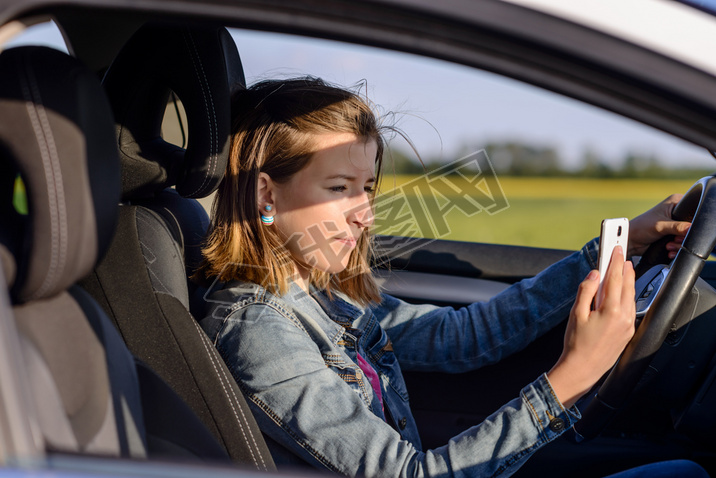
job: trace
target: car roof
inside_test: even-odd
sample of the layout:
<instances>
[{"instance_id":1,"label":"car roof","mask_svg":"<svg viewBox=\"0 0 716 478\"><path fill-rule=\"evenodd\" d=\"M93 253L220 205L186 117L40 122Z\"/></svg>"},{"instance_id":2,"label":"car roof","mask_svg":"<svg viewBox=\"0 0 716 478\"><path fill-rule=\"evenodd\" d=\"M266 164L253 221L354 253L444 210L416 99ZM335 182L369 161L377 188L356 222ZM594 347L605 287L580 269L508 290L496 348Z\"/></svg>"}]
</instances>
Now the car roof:
<instances>
[{"instance_id":1,"label":"car roof","mask_svg":"<svg viewBox=\"0 0 716 478\"><path fill-rule=\"evenodd\" d=\"M685 4L673 1L655 0L581 0L577 2L566 0L505 0L509 2L557 16L603 32L609 33L665 55L675 58L716 75L716 58L713 54L714 37L716 30L716 17L705 13Z\"/></svg>"}]
</instances>

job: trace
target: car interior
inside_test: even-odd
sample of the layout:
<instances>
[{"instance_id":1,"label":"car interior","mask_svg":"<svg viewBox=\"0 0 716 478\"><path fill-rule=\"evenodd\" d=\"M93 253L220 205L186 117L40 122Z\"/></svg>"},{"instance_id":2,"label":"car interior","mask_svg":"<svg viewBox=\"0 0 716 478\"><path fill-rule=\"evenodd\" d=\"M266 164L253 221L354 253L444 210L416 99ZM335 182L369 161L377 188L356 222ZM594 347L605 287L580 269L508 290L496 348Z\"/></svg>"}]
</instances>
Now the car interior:
<instances>
[{"instance_id":1,"label":"car interior","mask_svg":"<svg viewBox=\"0 0 716 478\"><path fill-rule=\"evenodd\" d=\"M0 401L3 457L110 457L166 463L208 464L223 470L276 472L276 465L238 385L196 320L204 316L207 288L190 278L201 260L200 248L210 217L198 201L217 189L227 163L232 93L246 87L240 53L223 23L194 21L184 16L159 21L149 15L67 9L51 12L73 48L73 56L42 46L11 48L0 53L0 85L0 162L3 199L0 214L0 257L6 294L0 296ZM641 348L623 360L625 371L604 388L613 393L629 380L629 396L619 396L619 410L596 410L579 434L569 434L539 451L515 476L542 476L546 468L554 476L602 476L631 466L671 458L689 458L716 472L716 395L711 386L716 378L716 336L710 324L716 303L716 262L706 261L716 239L709 237L710 221L699 235L700 262L684 264L686 287L676 291L670 304L678 304L642 353ZM381 256L378 272L386 291L408 301L460 306L492 296L510 284L538 273L571 251L426 239L412 240L408 253L399 238L379 237ZM436 447L483 419L518 394L521 387L552 366L562 350L563 325L501 363L463 374L405 372L412 406L425 448ZM161 136L165 112L178 96L186 114L186 146L173 145ZM711 201L713 180L699 183L678 212L686 219L711 214L699 205ZM636 291L653 291L665 258L648 256ZM102 38L103 21L87 27L88 18L106 19L113 14L120 20L105 22L118 28L100 51L80 36L96 28L87 38ZM17 203L18 187L26 191L27 209Z\"/></svg>"},{"instance_id":2,"label":"car interior","mask_svg":"<svg viewBox=\"0 0 716 478\"><path fill-rule=\"evenodd\" d=\"M258 470L274 467L243 400L233 380L229 381L206 337L193 328L183 334L190 339L164 339L168 343L182 345L209 363L191 364L202 381L214 373L214 390L225 390L218 410L192 412L185 403L195 404L199 400L180 397L181 390L196 391L199 386L177 377L178 361L166 380L175 383L171 389L156 373L165 371L145 352L148 362L142 362L142 342L131 355L124 342L134 344L129 333L123 340L96 301L76 283L94 267L97 258L113 248L119 234L111 235L118 218L133 211L131 206L118 209L120 172L109 104L94 74L66 55L40 46L15 49L2 56L10 66L15 62L25 67L3 87L8 99L21 98L37 107L23 112L24 102L7 101L9 117L26 120L4 139L14 161L3 161L4 177L13 182L19 174L28 189L29 214L17 213L10 199L3 230L16 233L3 239L5 269L14 280L11 290L17 326L31 388L28 393L34 398L42 447L49 450L130 456L193 456L208 460L253 462ZM137 222L144 221L167 236L141 237L150 246L164 238L169 254L168 265L179 260L180 276L185 278L180 230L176 228L172 237L165 222L147 212L145 217L132 215L135 234ZM176 292L169 289L171 275L166 275L157 296L173 298L162 305L172 311L171 317L189 318L186 278ZM199 419L201 412L225 428L233 427L233 435L219 444L220 435L214 425L215 439ZM105 302L114 297L111 288L100 289ZM106 309L123 311L128 306L112 302ZM131 269L126 260L132 255L126 252L121 270ZM54 241L39 240L49 232ZM182 297L186 309L172 294Z\"/></svg>"}]
</instances>

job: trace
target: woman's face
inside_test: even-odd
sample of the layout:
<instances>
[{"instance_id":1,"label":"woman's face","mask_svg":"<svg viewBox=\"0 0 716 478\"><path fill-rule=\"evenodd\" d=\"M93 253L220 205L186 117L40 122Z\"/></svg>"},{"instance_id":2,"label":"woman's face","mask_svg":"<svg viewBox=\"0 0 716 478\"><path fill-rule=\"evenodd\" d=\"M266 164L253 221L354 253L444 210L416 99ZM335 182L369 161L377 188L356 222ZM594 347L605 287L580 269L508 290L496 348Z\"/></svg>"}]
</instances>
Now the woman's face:
<instances>
[{"instance_id":1,"label":"woman's face","mask_svg":"<svg viewBox=\"0 0 716 478\"><path fill-rule=\"evenodd\" d=\"M327 133L315 136L316 151L312 156L307 165L284 184L273 183L273 205L276 211L274 224L296 262L305 269L315 268L330 273L338 273L346 268L351 254L364 230L373 224L374 217L370 202L375 182L375 160L378 146L375 141L365 142L352 133Z\"/></svg>"}]
</instances>

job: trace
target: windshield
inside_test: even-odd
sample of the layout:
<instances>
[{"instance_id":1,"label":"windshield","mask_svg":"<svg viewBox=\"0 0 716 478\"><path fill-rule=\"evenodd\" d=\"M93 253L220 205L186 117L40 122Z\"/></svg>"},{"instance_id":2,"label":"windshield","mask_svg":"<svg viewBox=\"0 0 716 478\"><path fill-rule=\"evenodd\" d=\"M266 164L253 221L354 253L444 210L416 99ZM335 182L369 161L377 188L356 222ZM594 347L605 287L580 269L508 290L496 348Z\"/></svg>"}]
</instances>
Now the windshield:
<instances>
[{"instance_id":1,"label":"windshield","mask_svg":"<svg viewBox=\"0 0 716 478\"><path fill-rule=\"evenodd\" d=\"M686 5L694 7L712 14L716 15L716 0L676 0Z\"/></svg>"}]
</instances>

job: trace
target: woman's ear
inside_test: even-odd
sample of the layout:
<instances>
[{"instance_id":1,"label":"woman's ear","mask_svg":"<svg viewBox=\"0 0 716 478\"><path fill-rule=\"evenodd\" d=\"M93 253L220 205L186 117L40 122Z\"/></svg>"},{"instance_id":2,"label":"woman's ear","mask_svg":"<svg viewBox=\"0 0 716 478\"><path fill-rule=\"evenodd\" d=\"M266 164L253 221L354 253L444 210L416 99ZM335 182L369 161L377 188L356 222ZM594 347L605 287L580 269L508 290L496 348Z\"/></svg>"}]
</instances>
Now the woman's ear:
<instances>
[{"instance_id":1,"label":"woman's ear","mask_svg":"<svg viewBox=\"0 0 716 478\"><path fill-rule=\"evenodd\" d=\"M261 172L258 177L257 192L257 205L262 212L266 211L266 206L271 206L273 209L274 201L274 185L269 175L265 173Z\"/></svg>"}]
</instances>

